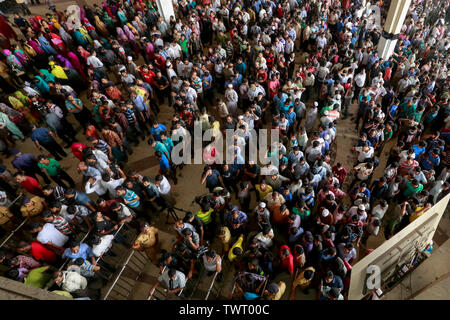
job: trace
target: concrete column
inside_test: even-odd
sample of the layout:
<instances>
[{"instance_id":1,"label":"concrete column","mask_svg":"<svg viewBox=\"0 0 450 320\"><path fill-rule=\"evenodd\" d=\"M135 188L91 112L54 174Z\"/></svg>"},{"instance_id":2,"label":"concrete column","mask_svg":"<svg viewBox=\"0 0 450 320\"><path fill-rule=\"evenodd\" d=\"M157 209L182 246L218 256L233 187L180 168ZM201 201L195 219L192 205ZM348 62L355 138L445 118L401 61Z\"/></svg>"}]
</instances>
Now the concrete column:
<instances>
[{"instance_id":1,"label":"concrete column","mask_svg":"<svg viewBox=\"0 0 450 320\"><path fill-rule=\"evenodd\" d=\"M389 9L387 17L383 28L383 32L378 45L378 54L382 59L386 60L390 58L393 52L397 42L397 39L405 19L407 13L411 3L411 0L392 0Z\"/></svg>"},{"instance_id":2,"label":"concrete column","mask_svg":"<svg viewBox=\"0 0 450 320\"><path fill-rule=\"evenodd\" d=\"M170 18L170 16L174 16L175 18L175 15L173 7L172 0L156 0L158 11L161 16L165 21L168 25L169 24Z\"/></svg>"}]
</instances>

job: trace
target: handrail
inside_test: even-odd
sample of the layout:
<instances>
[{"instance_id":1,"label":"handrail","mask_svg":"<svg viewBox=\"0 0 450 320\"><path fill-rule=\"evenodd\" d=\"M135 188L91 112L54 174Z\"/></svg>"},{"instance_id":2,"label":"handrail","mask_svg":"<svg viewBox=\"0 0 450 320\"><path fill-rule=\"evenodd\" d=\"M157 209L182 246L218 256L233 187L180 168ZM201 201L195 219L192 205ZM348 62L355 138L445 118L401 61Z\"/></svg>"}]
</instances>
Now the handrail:
<instances>
[{"instance_id":1,"label":"handrail","mask_svg":"<svg viewBox=\"0 0 450 320\"><path fill-rule=\"evenodd\" d=\"M103 299L104 300L106 300L109 295L113 289L115 285L119 279L127 265L134 254L135 252L135 250L131 250L131 251L128 257L122 267L120 271L115 278L114 282L113 283L107 292Z\"/></svg>"},{"instance_id":2,"label":"handrail","mask_svg":"<svg viewBox=\"0 0 450 320\"><path fill-rule=\"evenodd\" d=\"M157 288L154 288L151 292L147 300L151 300L151 297L152 299L154 293ZM164 266L163 271L162 269L161 275L164 273L167 267L168 266Z\"/></svg>"},{"instance_id":3,"label":"handrail","mask_svg":"<svg viewBox=\"0 0 450 320\"><path fill-rule=\"evenodd\" d=\"M0 248L4 246L19 229L23 227L27 221L26 218L16 229L12 231L6 239L0 244Z\"/></svg>"},{"instance_id":4,"label":"handrail","mask_svg":"<svg viewBox=\"0 0 450 320\"><path fill-rule=\"evenodd\" d=\"M25 218L24 222L23 220L20 225L10 233L0 245L0 248L4 246L18 230L24 226L27 221ZM9 208L18 200L25 194L21 193L7 206Z\"/></svg>"},{"instance_id":5,"label":"handrail","mask_svg":"<svg viewBox=\"0 0 450 320\"><path fill-rule=\"evenodd\" d=\"M205 298L205 300L208 300L210 294L215 282L216 278L218 274L217 270L214 275L213 279L209 288L207 294Z\"/></svg>"}]
</instances>

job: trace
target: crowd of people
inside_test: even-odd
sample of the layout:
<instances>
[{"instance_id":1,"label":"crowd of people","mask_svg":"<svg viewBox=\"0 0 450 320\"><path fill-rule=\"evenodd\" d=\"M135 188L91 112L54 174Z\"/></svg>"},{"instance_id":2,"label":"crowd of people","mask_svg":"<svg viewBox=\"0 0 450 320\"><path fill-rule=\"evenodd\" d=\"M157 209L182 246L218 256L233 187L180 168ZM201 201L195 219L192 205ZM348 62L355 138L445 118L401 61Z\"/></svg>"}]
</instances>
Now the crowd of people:
<instances>
[{"instance_id":1,"label":"crowd of people","mask_svg":"<svg viewBox=\"0 0 450 320\"><path fill-rule=\"evenodd\" d=\"M103 278L97 275L103 269L113 272L115 268L98 258L110 254L115 241L145 253L161 272L149 295L162 283L170 294L180 294L188 281L198 276L202 268L222 282L225 261L230 262L235 282L234 299L281 299L285 293L293 300L298 290L314 289L318 300L343 300L347 294L352 266L360 253L371 254L367 242L382 230L387 240L449 194L449 60L449 1L412 1L392 56L385 60L377 54L383 25L377 25L375 14L379 11L381 24L385 19L391 1L373 2L380 10L361 0L231 0L173 1L175 13L166 23L153 1L109 1L81 7L72 5L62 12L54 7L45 16L31 15L26 5L11 16L0 14L0 43L3 55L0 65L0 147L4 164L0 165L0 225L5 236L26 219L26 225L16 232L14 247L0 248L0 259L6 277L43 289L53 280L49 290L69 297L98 299L101 293L88 284ZM176 241L171 250L162 250L154 217L172 209L177 199L170 193L180 171L190 167L172 163L172 149L192 135L196 123L219 134L228 129L236 129L233 164L207 163L199 180L209 191L194 198L199 211L187 213L173 225ZM279 160L279 167L244 160L252 128L278 129L280 140L269 147L267 155L275 154ZM159 173L149 178L127 167L128 158L141 142L153 150L159 164ZM336 149L337 131L349 116L359 138L351 150ZM71 176L60 163L71 152L76 159L78 176ZM123 224L136 231L136 240L131 244L118 232ZM28 153L17 149L16 141L32 139L36 152ZM336 153L354 153L354 165L335 161ZM274 280L283 271L289 274L293 285ZM174 115L164 124L159 114L162 108ZM219 152L209 145L204 150L205 159ZM11 203L21 191L26 195L18 203ZM380 177L371 179L379 166Z\"/></svg>"}]
</instances>

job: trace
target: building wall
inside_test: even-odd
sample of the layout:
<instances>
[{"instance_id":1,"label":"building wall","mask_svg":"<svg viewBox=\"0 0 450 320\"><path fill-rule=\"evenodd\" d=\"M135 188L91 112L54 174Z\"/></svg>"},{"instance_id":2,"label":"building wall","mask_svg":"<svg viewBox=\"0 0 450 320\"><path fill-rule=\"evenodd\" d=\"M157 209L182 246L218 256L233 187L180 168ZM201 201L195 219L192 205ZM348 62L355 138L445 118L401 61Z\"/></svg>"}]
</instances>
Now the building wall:
<instances>
[{"instance_id":1,"label":"building wall","mask_svg":"<svg viewBox=\"0 0 450 320\"><path fill-rule=\"evenodd\" d=\"M0 300L72 300L68 298L48 291L43 289L32 287L23 283L5 278L0 276Z\"/></svg>"},{"instance_id":2,"label":"building wall","mask_svg":"<svg viewBox=\"0 0 450 320\"><path fill-rule=\"evenodd\" d=\"M416 249L423 250L433 237L443 214L447 207L450 198L449 194L424 214L415 220L402 230L377 248L353 266L349 291L349 300L360 300L369 292L366 288L366 283L367 277L372 273L367 270L369 266L374 265L378 266L381 271L381 284L394 272L397 265L410 262L416 253Z\"/></svg>"}]
</instances>

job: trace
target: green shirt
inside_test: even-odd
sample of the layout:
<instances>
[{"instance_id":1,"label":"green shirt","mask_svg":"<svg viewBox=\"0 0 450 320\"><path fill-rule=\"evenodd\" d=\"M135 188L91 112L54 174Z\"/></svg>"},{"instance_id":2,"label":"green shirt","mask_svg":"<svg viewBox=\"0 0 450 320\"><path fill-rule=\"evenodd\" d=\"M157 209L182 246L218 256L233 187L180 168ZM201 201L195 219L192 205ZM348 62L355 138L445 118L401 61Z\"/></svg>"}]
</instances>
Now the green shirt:
<instances>
[{"instance_id":1,"label":"green shirt","mask_svg":"<svg viewBox=\"0 0 450 320\"><path fill-rule=\"evenodd\" d=\"M183 52L188 53L188 41L186 39L183 41L182 42L180 38L179 43L181 47Z\"/></svg>"},{"instance_id":2,"label":"green shirt","mask_svg":"<svg viewBox=\"0 0 450 320\"><path fill-rule=\"evenodd\" d=\"M423 185L419 183L418 187L416 188L413 187L411 181L408 181L406 184L406 188L403 193L404 196L407 197L423 190Z\"/></svg>"},{"instance_id":3,"label":"green shirt","mask_svg":"<svg viewBox=\"0 0 450 320\"><path fill-rule=\"evenodd\" d=\"M58 161L54 159L50 158L49 159L49 164L47 165L43 165L45 164L38 163L38 167L41 169L45 169L46 170L48 175L51 177L58 175L59 170L61 167Z\"/></svg>"},{"instance_id":4,"label":"green shirt","mask_svg":"<svg viewBox=\"0 0 450 320\"><path fill-rule=\"evenodd\" d=\"M47 266L43 266L45 267L36 268L31 270L26 278L24 279L24 283L33 287L44 288L47 283L52 277L52 275L43 273L47 270Z\"/></svg>"}]
</instances>

